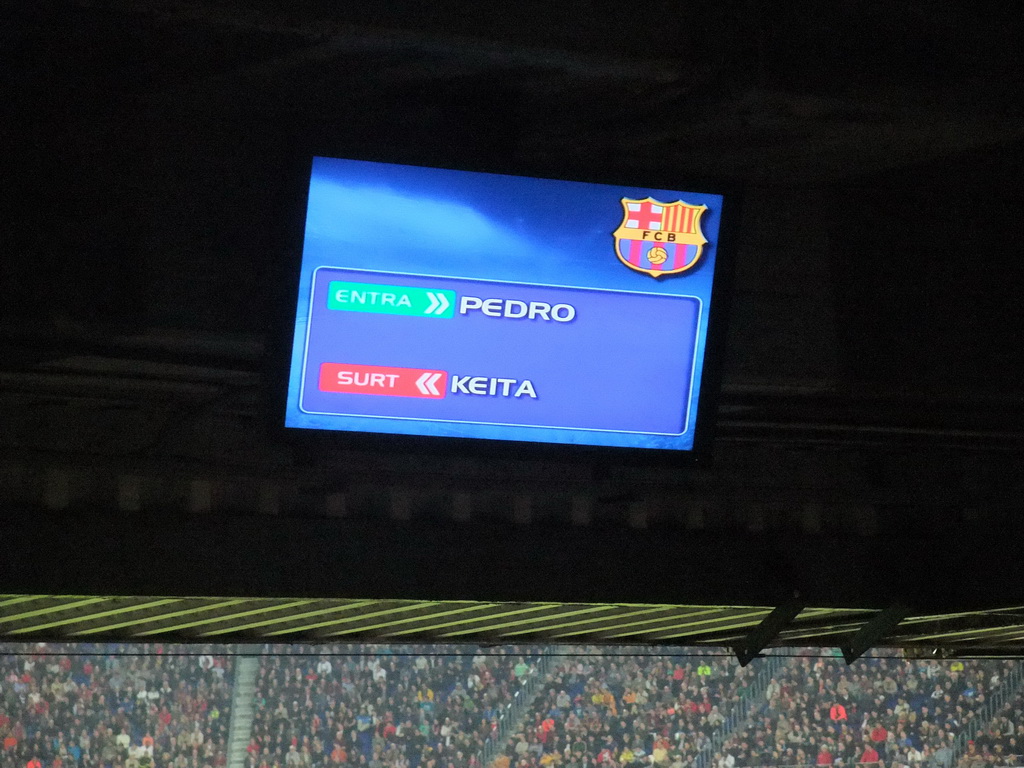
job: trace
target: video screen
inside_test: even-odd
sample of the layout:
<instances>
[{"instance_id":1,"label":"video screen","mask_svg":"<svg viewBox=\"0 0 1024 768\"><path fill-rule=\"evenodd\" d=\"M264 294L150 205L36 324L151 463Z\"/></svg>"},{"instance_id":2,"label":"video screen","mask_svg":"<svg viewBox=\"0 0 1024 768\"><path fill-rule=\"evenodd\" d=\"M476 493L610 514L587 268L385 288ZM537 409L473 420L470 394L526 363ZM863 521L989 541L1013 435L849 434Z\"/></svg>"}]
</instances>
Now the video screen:
<instances>
[{"instance_id":1,"label":"video screen","mask_svg":"<svg viewBox=\"0 0 1024 768\"><path fill-rule=\"evenodd\" d=\"M683 451L692 450L699 403L723 201L720 195L478 173L317 157L312 165L284 425L294 428Z\"/></svg>"}]
</instances>

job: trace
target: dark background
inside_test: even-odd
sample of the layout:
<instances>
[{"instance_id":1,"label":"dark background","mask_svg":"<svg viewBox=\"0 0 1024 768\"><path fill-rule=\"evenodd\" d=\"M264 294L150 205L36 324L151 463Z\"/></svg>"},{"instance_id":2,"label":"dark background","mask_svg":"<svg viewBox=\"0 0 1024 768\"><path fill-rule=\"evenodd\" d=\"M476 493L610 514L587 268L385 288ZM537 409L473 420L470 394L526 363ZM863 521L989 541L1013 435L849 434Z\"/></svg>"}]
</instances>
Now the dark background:
<instances>
[{"instance_id":1,"label":"dark background","mask_svg":"<svg viewBox=\"0 0 1024 768\"><path fill-rule=\"evenodd\" d=\"M931 606L1014 603L1024 597L1018 574L1024 421L1022 281L1024 15L1012 4L695 2L599 3L265 3L141 1L16 4L0 29L3 256L0 260L0 499L9 522L5 540L49 547L52 569L12 569L25 588L63 589L90 573L90 589L274 593L299 591L273 544L252 532L264 525L295 540L287 558L309 556L310 590L347 594L367 586L336 565L329 542L350 536L389 557L389 592L456 588L449 554L421 559L394 555L434 536L466 543L463 558L479 564L510 555L508 573L480 581L479 598L542 598L562 571L565 595L601 594L638 600L668 592L683 600L769 602L798 590L827 602L881 607L896 598ZM264 426L273 419L265 362L279 323L282 278L297 261L296 223L309 156L314 154L593 180L715 179L744 189L712 464L669 472L532 461L284 445ZM188 551L205 564L202 581L174 553L194 526L215 526ZM235 564L259 552L265 576L239 581ZM550 564L550 546L565 534L574 567ZM545 562L548 573L516 576L517 560ZM645 552L658 552L659 568L636 569ZM159 561L160 580L136 564ZM623 558L601 568L621 541Z\"/></svg>"}]
</instances>

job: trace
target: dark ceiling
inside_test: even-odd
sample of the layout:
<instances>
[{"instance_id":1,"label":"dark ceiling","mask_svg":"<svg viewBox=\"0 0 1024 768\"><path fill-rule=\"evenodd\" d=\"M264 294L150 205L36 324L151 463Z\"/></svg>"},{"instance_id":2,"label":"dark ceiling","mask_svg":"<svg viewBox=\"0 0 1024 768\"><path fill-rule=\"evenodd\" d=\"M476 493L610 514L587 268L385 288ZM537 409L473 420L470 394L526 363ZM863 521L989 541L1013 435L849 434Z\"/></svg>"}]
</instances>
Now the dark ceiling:
<instances>
[{"instance_id":1,"label":"dark ceiling","mask_svg":"<svg viewBox=\"0 0 1024 768\"><path fill-rule=\"evenodd\" d=\"M926 389L963 382L998 391L1021 391L1011 372L1020 361L1014 285L1021 275L1012 243L1019 242L1024 21L1013 5L860 2L779 4L763 2L608 4L572 3L321 3L147 2L24 3L10 11L2 32L8 160L4 197L12 245L2 267L5 284L16 286L0 311L4 329L25 327L52 335L167 328L218 334L262 334L272 329L275 272L294 255L303 177L311 153L591 179L722 179L747 186L749 216L759 215L764 197L784 202L799 219L802 189L829 205L803 216L827 219L828 248L803 249L796 260L829 272L828 312L839 333L826 341L845 381L884 382L901 366ZM757 236L771 237L771 220L747 230L741 261L756 259ZM798 270L791 282L806 293L822 288ZM949 348L966 348L963 366L948 365ZM777 227L780 246L802 247L793 234Z\"/></svg>"},{"instance_id":2,"label":"dark ceiling","mask_svg":"<svg viewBox=\"0 0 1024 768\"><path fill-rule=\"evenodd\" d=\"M0 132L6 152L0 195L4 226L0 264L0 505L30 522L34 509L101 519L103 511L355 516L365 520L472 521L684 531L750 536L733 554L747 564L729 585L729 605L768 605L795 586L822 588L796 546L783 557L757 539L764 531L817 548L818 562L842 562L850 542L892 538L884 553L914 546L918 564L972 536L971 557L983 558L985 537L1024 535L1018 520L1024 485L1024 314L1018 297L1024 274L1017 252L1024 233L1024 16L1013 3L772 2L522 3L481 2L285 3L224 1L44 2L7 8L0 38L4 83ZM679 186L708 179L735 185L743 191L714 466L696 473L654 476L494 462L453 465L326 451L292 451L267 437L266 356L287 313L286 283L297 256L305 177L312 154L516 173ZM900 563L875 558L844 587L845 607L882 607ZM929 590L926 616L944 610L939 572L926 571L912 583ZM978 606L979 585L954 573L957 610ZM1019 584L984 595L986 609L1024 604ZM682 606L717 600L712 586L664 599ZM778 577L759 601L736 598L766 574ZM714 557L691 540L692 569ZM59 591L57 583L20 586L25 594ZM123 594L94 580L89 594ZM148 521L142 518L132 533L144 542ZM504 600L543 599L511 590ZM998 563L987 563L986 580L999 577Z\"/></svg>"}]
</instances>

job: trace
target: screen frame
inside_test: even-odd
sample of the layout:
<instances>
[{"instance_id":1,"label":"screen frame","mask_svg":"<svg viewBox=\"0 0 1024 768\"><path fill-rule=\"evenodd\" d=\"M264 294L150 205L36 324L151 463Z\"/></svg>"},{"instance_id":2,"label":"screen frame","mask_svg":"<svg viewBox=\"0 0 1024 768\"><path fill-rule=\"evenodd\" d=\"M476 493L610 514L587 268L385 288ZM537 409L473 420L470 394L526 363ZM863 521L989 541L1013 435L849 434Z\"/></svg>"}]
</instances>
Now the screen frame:
<instances>
[{"instance_id":1,"label":"screen frame","mask_svg":"<svg viewBox=\"0 0 1024 768\"><path fill-rule=\"evenodd\" d=\"M377 453L428 454L442 458L474 458L654 467L682 467L710 462L721 387L725 340L730 315L734 269L734 240L741 216L742 188L736 183L678 176L671 179L642 172L643 182L613 174L532 168L521 165L499 168L447 163L443 166L347 153L344 159L336 152L317 151L296 159L283 182L287 209L282 212L287 248L275 257L272 311L274 318L265 356L265 392L267 424L273 442L311 451L334 449ZM690 450L660 449L519 441L481 438L415 435L285 427L289 370L291 363L311 176L315 156L428 168L608 185L658 188L721 195L723 203L716 249L699 397L696 407L693 446Z\"/></svg>"}]
</instances>

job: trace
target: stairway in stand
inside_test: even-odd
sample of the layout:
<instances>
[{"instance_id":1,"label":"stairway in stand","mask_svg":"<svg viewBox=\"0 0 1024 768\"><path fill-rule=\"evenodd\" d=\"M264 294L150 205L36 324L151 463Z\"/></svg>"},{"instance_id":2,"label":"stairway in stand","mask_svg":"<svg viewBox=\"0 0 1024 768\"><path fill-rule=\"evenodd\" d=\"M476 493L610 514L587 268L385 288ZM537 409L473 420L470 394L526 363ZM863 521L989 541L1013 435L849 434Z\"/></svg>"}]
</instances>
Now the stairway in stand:
<instances>
[{"instance_id":1,"label":"stairway in stand","mask_svg":"<svg viewBox=\"0 0 1024 768\"><path fill-rule=\"evenodd\" d=\"M227 757L227 768L243 768L246 755L246 748L249 743L253 719L257 678L260 665L260 656L241 656L236 658L235 686L232 699L231 718L229 726Z\"/></svg>"}]
</instances>

